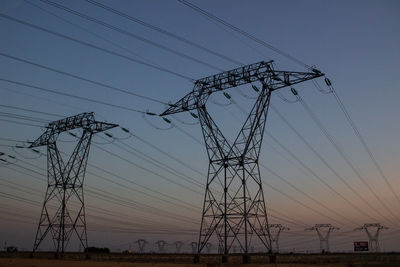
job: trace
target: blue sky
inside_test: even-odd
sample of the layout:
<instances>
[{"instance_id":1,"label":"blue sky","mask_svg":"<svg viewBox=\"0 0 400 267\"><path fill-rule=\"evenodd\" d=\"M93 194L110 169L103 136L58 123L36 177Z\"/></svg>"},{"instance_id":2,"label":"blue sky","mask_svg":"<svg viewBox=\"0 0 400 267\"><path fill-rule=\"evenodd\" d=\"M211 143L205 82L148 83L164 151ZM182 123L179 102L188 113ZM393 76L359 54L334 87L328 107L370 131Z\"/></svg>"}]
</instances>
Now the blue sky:
<instances>
[{"instance_id":1,"label":"blue sky","mask_svg":"<svg viewBox=\"0 0 400 267\"><path fill-rule=\"evenodd\" d=\"M49 121L59 117L18 110L5 106L11 106L67 116L93 110L97 119L117 123L138 137L130 137L119 128L109 132L119 140L108 144L103 133L94 138L90 156L86 184L137 204L121 205L121 200L114 203L88 195L85 203L95 208L87 210L90 244L125 250L130 242L144 237L152 242L162 238L172 243L178 239L187 243L197 240L204 189L182 179L176 171L204 185L208 162L202 138L200 127L189 113L168 117L177 127L172 127L160 118L31 89L0 80L0 139L0 151L18 158L16 164L45 174L46 158L28 150L9 147L21 143L2 139L33 140L43 133L42 128L3 121L10 120L44 126L46 122L19 120L9 113L40 118ZM397 118L400 113L399 99L400 21L398 17L400 5L397 1L245 1L193 1L191 2L289 54L326 73L396 193L400 195L399 167L400 147L398 140L400 125ZM373 191L367 188L324 136L300 103L286 103L274 93L271 103L331 165L375 210L356 197L304 144L272 109L269 114L266 130L307 166L360 209L391 229L382 234L382 248L388 251L398 248L399 220L400 203L396 200L347 122L332 94L320 94L310 81L295 87ZM206 66L90 22L39 1L32 1L39 9L28 2L3 0L0 4L1 13L195 79L239 66L96 7L85 1L53 1L216 67ZM0 52L156 99L164 103L176 101L192 89L192 81L78 44L0 17ZM100 1L105 4L244 64L273 59L278 70L307 71L304 67L207 19L177 1ZM336 216L272 175L262 168L263 181L288 194L297 200L338 220L333 222L302 206L268 186L264 186L267 207L271 208L271 222L287 224L293 231L282 236L281 249L316 250L318 246L315 233L304 233L303 228L319 223L333 223L343 229L332 237L332 250L351 250L353 241L366 238L366 234L350 231L358 225ZM165 105L124 94L0 56L0 78L111 103L142 111L163 112ZM360 224L375 222L352 207L318 181L270 137L265 135L261 157L262 162L297 187L345 217ZM3 210L15 212L0 219L0 241L31 249L41 207L2 196ZM17 171L33 172L12 164L0 167L1 192L42 203L47 183ZM246 117L239 109L221 94L214 94L208 103L209 110L228 138L234 138ZM243 96L257 96L249 85L227 91L235 102L248 111L254 101ZM132 147L173 169L171 173L133 155ZM192 204L195 208L184 209L166 195ZM144 204L167 211L169 217L161 215L154 210L144 208ZM60 142L64 151L70 151L74 142ZM114 227L130 228L131 233L119 233ZM288 88L280 92L289 99L294 99ZM170 234L172 230L193 232L187 235ZM99 166L125 179L121 179L99 170ZM176 220L177 215L191 218L192 222ZM67 134L60 137L60 141L75 141ZM302 225L277 220L283 216ZM177 161L155 149L150 144L173 156ZM132 163L154 171L163 178L140 168ZM155 194L140 186L153 189L165 195ZM44 10L53 13L74 25L48 14ZM28 186L36 192L23 189L15 184ZM126 160L113 156L102 149L115 153ZM97 214L95 207L105 209L102 214ZM171 230L161 235L156 229ZM101 180L99 174L115 182ZM378 202L375 194L391 211ZM324 81L320 78L319 83L325 89ZM171 202L157 200L154 195ZM134 222L147 225L130 225Z\"/></svg>"}]
</instances>

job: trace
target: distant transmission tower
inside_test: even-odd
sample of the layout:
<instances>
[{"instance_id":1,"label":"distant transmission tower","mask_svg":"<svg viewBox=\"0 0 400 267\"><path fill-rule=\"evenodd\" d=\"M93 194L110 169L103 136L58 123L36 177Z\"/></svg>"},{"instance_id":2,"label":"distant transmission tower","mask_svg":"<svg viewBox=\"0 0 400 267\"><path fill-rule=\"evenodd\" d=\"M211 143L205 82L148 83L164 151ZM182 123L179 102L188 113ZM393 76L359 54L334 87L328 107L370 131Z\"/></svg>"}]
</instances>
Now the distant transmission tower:
<instances>
[{"instance_id":1,"label":"distant transmission tower","mask_svg":"<svg viewBox=\"0 0 400 267\"><path fill-rule=\"evenodd\" d=\"M317 232L320 242L320 249L322 253L330 251L329 242L330 235L332 231L339 230L340 228L332 226L331 224L315 224L315 226L310 228L306 228L305 230L307 231L311 231L315 230Z\"/></svg>"},{"instance_id":2,"label":"distant transmission tower","mask_svg":"<svg viewBox=\"0 0 400 267\"><path fill-rule=\"evenodd\" d=\"M379 235L381 230L386 230L390 228L380 225L380 223L368 223L370 224L364 224L362 227L354 229L357 230L365 230L369 239L369 248L371 252L380 252Z\"/></svg>"},{"instance_id":3,"label":"distant transmission tower","mask_svg":"<svg viewBox=\"0 0 400 267\"><path fill-rule=\"evenodd\" d=\"M275 244L276 252L279 253L279 238L282 231L288 231L291 229L280 224L269 224L269 226L271 237L272 243Z\"/></svg>"},{"instance_id":4,"label":"distant transmission tower","mask_svg":"<svg viewBox=\"0 0 400 267\"><path fill-rule=\"evenodd\" d=\"M197 242L191 242L190 244L192 249L192 253L195 254L197 251Z\"/></svg>"},{"instance_id":5,"label":"distant transmission tower","mask_svg":"<svg viewBox=\"0 0 400 267\"><path fill-rule=\"evenodd\" d=\"M267 215L258 162L271 95L272 91L319 77L324 75L317 70L311 73L274 70L272 61L252 64L211 76L195 81L193 90L177 102L169 107L161 116L193 110L197 110L198 115L191 113L199 118L209 159L209 166L198 246L198 253L201 253L211 237L215 237L224 254L223 262L234 244L239 246L244 253L243 259L245 263L251 242L260 241L267 251L271 251L271 243L268 225ZM260 82L262 86L261 90L254 86L252 88L260 93L248 117L233 144L229 143L211 117L206 108L206 103L210 94L253 82ZM258 238L251 238L254 234Z\"/></svg>"},{"instance_id":6,"label":"distant transmission tower","mask_svg":"<svg viewBox=\"0 0 400 267\"><path fill-rule=\"evenodd\" d=\"M33 248L34 253L49 232L51 234L57 255L64 252L72 235L76 234L82 247L87 249L87 237L85 213L83 186L92 135L115 127L119 125L96 121L93 113L83 113L78 115L52 122L46 127L47 129L38 139L31 144L30 148L42 146L47 146L47 165L48 185L37 231ZM64 161L57 146L57 139L60 134L67 131L72 130L82 128L82 134L75 148L67 162ZM74 202L74 207L69 203Z\"/></svg>"},{"instance_id":7,"label":"distant transmission tower","mask_svg":"<svg viewBox=\"0 0 400 267\"><path fill-rule=\"evenodd\" d=\"M181 249L183 245L183 242L179 241L175 241L177 242L174 242L176 250L176 253L181 253Z\"/></svg>"},{"instance_id":8,"label":"distant transmission tower","mask_svg":"<svg viewBox=\"0 0 400 267\"><path fill-rule=\"evenodd\" d=\"M158 248L159 253L164 253L165 251L165 245L168 243L164 240L158 240L156 243L156 244Z\"/></svg>"},{"instance_id":9,"label":"distant transmission tower","mask_svg":"<svg viewBox=\"0 0 400 267\"><path fill-rule=\"evenodd\" d=\"M137 243L139 248L139 252L142 253L144 252L145 246L148 242L146 240L142 239L138 239L138 240L134 242Z\"/></svg>"}]
</instances>

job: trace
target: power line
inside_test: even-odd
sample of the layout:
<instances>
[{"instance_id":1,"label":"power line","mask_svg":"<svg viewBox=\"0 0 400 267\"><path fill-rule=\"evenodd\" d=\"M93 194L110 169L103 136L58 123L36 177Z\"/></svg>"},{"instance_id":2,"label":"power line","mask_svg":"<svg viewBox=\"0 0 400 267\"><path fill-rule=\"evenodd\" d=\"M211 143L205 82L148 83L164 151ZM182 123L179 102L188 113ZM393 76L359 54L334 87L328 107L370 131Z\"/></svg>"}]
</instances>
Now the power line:
<instances>
[{"instance_id":1,"label":"power line","mask_svg":"<svg viewBox=\"0 0 400 267\"><path fill-rule=\"evenodd\" d=\"M332 173L348 187L351 191L353 193L373 210L387 220L388 220L380 211L376 209L356 190L330 165L322 156L321 154L317 152L309 142L302 136L286 118L273 106L271 106L272 109L278 116L296 135L320 160ZM360 209L356 207L355 208L358 210L368 217L373 218L371 217L366 213ZM352 203L350 204L354 207L354 204Z\"/></svg>"},{"instance_id":2,"label":"power line","mask_svg":"<svg viewBox=\"0 0 400 267\"><path fill-rule=\"evenodd\" d=\"M132 201L133 200L123 200L123 198L109 192L105 192L105 191L94 187L89 185L86 186L88 191L93 193L93 189L99 191L93 194L95 198L99 198L99 196L102 196L107 201L111 199L112 200L117 203L130 207L133 205L137 208L139 208L139 205L142 210L142 211L149 212L156 210L158 211L154 213L151 214L156 214L165 213L167 212L163 210L160 210L151 206L144 204ZM43 174L34 170L22 166L18 164L13 164L16 166L37 174L41 176L45 177L47 176ZM176 214L169 212L166 213L169 213L168 217L175 219L177 220L179 216L183 217L181 215L177 216ZM31 166L36 167L43 170L43 168L38 167L29 163ZM36 178L36 179L41 181L45 181L44 179ZM32 177L35 177L30 174L25 174ZM28 162L24 161L21 161L27 164L28 164ZM191 219L191 223L195 223L192 221Z\"/></svg>"},{"instance_id":3,"label":"power line","mask_svg":"<svg viewBox=\"0 0 400 267\"><path fill-rule=\"evenodd\" d=\"M365 180L358 170L355 167L347 156L335 141L321 122L317 117L312 111L304 100L300 97L299 98L303 108L304 108L314 122L320 129L325 136L348 165L353 171L356 175L369 190L383 207L395 218L400 221L399 219L393 212L382 200Z\"/></svg>"},{"instance_id":4,"label":"power line","mask_svg":"<svg viewBox=\"0 0 400 267\"><path fill-rule=\"evenodd\" d=\"M0 81L2 81L22 86L49 93L65 96L81 100L90 102L104 105L112 107L130 111L138 113L146 113L146 112L131 108L115 104L109 103L102 101L89 98L70 94L68 93L57 91L54 90L41 87L30 84L20 82L3 78L0 77Z\"/></svg>"},{"instance_id":5,"label":"power line","mask_svg":"<svg viewBox=\"0 0 400 267\"><path fill-rule=\"evenodd\" d=\"M120 11L114 9L109 6L105 5L93 0L85 0L90 3L106 10L120 16L146 27L173 38L189 45L200 49L203 51L207 52L216 56L220 58L228 61L235 64L240 65L244 65L244 64L231 58L207 48L187 39L184 38L168 31L159 27L152 25L144 21L127 14Z\"/></svg>"},{"instance_id":6,"label":"power line","mask_svg":"<svg viewBox=\"0 0 400 267\"><path fill-rule=\"evenodd\" d=\"M279 49L258 38L243 30L235 26L203 9L185 0L177 0L180 2L185 5L204 16L205 16L219 23L248 38L265 47L270 49L275 52L295 62L300 65L305 67L308 69L313 69L313 68L302 61Z\"/></svg>"},{"instance_id":7,"label":"power line","mask_svg":"<svg viewBox=\"0 0 400 267\"><path fill-rule=\"evenodd\" d=\"M15 121L4 119L0 119L0 121L2 121L10 123L18 124L22 125L36 127L41 128L44 126L33 124L27 123Z\"/></svg>"},{"instance_id":8,"label":"power line","mask_svg":"<svg viewBox=\"0 0 400 267\"><path fill-rule=\"evenodd\" d=\"M161 104L167 105L169 104L153 98L134 93L125 89L123 89L116 87L100 82L96 81L80 76L70 73L57 69L54 68L29 61L30 60L20 58L0 52L0 55L11 59L31 65L44 69L61 74L67 76L99 86L123 93L140 98Z\"/></svg>"},{"instance_id":9,"label":"power line","mask_svg":"<svg viewBox=\"0 0 400 267\"><path fill-rule=\"evenodd\" d=\"M41 31L73 42L95 49L99 51L128 60L157 70L171 74L184 79L191 82L194 80L189 77L169 70L149 63L145 62L141 60L126 56L110 50L91 44L77 39L60 33L55 32L33 24L4 14L0 14L0 17L13 21L18 23Z\"/></svg>"},{"instance_id":10,"label":"power line","mask_svg":"<svg viewBox=\"0 0 400 267\"><path fill-rule=\"evenodd\" d=\"M41 0L41 2L48 4L65 11L75 15L79 17L93 22L115 31L132 38L139 40L143 42L154 46L161 49L182 57L192 61L208 67L220 71L224 71L219 68L208 63L178 51L144 38L132 33L99 20L81 13L59 4L46 0Z\"/></svg>"},{"instance_id":11,"label":"power line","mask_svg":"<svg viewBox=\"0 0 400 267\"><path fill-rule=\"evenodd\" d=\"M147 168L140 165L134 162L124 158L119 155L112 152L101 147L97 145L93 145L97 148L107 153L124 161L140 169L150 173L167 181L178 186L186 189L192 192L197 194L201 194L201 193L185 185L183 185L175 181L170 179L165 176Z\"/></svg>"},{"instance_id":12,"label":"power line","mask_svg":"<svg viewBox=\"0 0 400 267\"><path fill-rule=\"evenodd\" d=\"M400 204L400 198L396 192L394 191L394 187L393 187L384 173L383 170L376 159L374 155L367 144L365 140L361 134L352 118L335 90L331 84L330 89L333 94L340 108L344 114L354 133L359 140L363 147L366 151L380 175L383 179L391 192L395 197ZM330 85L329 79L326 79L328 85L328 81Z\"/></svg>"},{"instance_id":13,"label":"power line","mask_svg":"<svg viewBox=\"0 0 400 267\"><path fill-rule=\"evenodd\" d=\"M57 114L45 112L33 110L32 109L28 109L19 107L13 106L8 105L0 104L0 107L4 107L6 108L19 110L24 111L36 113L41 114L52 116L59 117L66 117L63 115Z\"/></svg>"}]
</instances>

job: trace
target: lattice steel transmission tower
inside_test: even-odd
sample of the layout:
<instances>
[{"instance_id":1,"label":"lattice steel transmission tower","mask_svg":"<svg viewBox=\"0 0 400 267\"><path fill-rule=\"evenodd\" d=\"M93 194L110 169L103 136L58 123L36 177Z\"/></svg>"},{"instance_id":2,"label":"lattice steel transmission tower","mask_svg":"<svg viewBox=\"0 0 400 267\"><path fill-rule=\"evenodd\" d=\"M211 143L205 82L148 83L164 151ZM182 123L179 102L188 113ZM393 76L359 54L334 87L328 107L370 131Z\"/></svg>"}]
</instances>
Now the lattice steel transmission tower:
<instances>
[{"instance_id":1,"label":"lattice steel transmission tower","mask_svg":"<svg viewBox=\"0 0 400 267\"><path fill-rule=\"evenodd\" d=\"M49 123L45 132L35 141L31 144L30 148L42 146L47 146L47 168L48 184L43 206L37 231L33 248L34 253L36 250L50 231L57 255L64 252L70 240L71 236L75 233L82 247L87 249L87 237L84 198L83 186L92 135L115 127L119 125L96 121L93 113L83 113L78 115L69 117ZM67 162L64 161L57 145L57 139L60 134L67 131L78 129L82 129L82 134ZM75 202L73 207L70 202Z\"/></svg>"},{"instance_id":2,"label":"lattice steel transmission tower","mask_svg":"<svg viewBox=\"0 0 400 267\"><path fill-rule=\"evenodd\" d=\"M133 243L137 243L138 244L139 252L142 253L143 253L146 245L147 244L149 243L144 239L138 239L138 240Z\"/></svg>"},{"instance_id":3,"label":"lattice steel transmission tower","mask_svg":"<svg viewBox=\"0 0 400 267\"><path fill-rule=\"evenodd\" d=\"M329 242L330 235L332 231L340 230L340 228L333 226L330 224L315 224L315 226L308 228L304 229L307 231L311 231L315 230L317 232L320 242L320 249L322 253L328 252L330 251Z\"/></svg>"},{"instance_id":4,"label":"lattice steel transmission tower","mask_svg":"<svg viewBox=\"0 0 400 267\"><path fill-rule=\"evenodd\" d=\"M161 116L193 110L197 110L209 160L209 166L197 253L201 253L211 237L215 238L226 257L233 245L238 245L247 256L250 243L254 242L253 235L258 239L267 250L271 251L271 243L267 219L267 215L258 162L271 95L274 90L323 76L317 69L312 72L298 72L274 70L272 61L252 64L214 75L195 81L193 90L162 113ZM236 139L232 144L226 139L207 111L206 103L211 94L217 92L253 82L260 82L263 88L259 91L259 95Z\"/></svg>"},{"instance_id":5,"label":"lattice steel transmission tower","mask_svg":"<svg viewBox=\"0 0 400 267\"><path fill-rule=\"evenodd\" d=\"M276 252L277 253L279 253L279 241L280 235L282 231L288 231L291 229L280 224L269 224L269 226L271 237L272 244L275 244Z\"/></svg>"},{"instance_id":6,"label":"lattice steel transmission tower","mask_svg":"<svg viewBox=\"0 0 400 267\"><path fill-rule=\"evenodd\" d=\"M365 230L366 233L369 239L369 248L371 252L380 252L379 235L381 230L386 230L390 228L383 226L379 223L368 223L370 224L364 224L362 227L354 229L357 230ZM373 228L374 230L374 231L372 230Z\"/></svg>"}]
</instances>

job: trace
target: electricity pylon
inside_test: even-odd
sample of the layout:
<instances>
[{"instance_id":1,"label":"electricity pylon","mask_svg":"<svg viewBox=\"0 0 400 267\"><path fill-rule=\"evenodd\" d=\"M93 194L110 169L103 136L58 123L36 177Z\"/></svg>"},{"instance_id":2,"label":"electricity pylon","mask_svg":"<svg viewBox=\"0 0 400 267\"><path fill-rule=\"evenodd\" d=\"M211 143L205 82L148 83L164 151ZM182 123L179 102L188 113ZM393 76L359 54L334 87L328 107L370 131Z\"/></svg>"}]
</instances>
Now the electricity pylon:
<instances>
[{"instance_id":1,"label":"electricity pylon","mask_svg":"<svg viewBox=\"0 0 400 267\"><path fill-rule=\"evenodd\" d=\"M165 251L165 245L167 245L167 242L164 240L158 240L155 244L157 245L159 253L164 253Z\"/></svg>"},{"instance_id":2,"label":"electricity pylon","mask_svg":"<svg viewBox=\"0 0 400 267\"><path fill-rule=\"evenodd\" d=\"M308 228L304 229L307 231L311 231L315 230L317 232L320 242L320 249L322 253L330 251L329 242L330 235L332 231L339 230L340 228L333 226L330 224L315 224L315 226Z\"/></svg>"},{"instance_id":3,"label":"electricity pylon","mask_svg":"<svg viewBox=\"0 0 400 267\"><path fill-rule=\"evenodd\" d=\"M354 229L357 230L365 230L369 239L369 248L371 252L380 252L379 235L381 230L386 230L390 228L383 226L379 223L368 223L370 224L364 224L362 227ZM372 231L373 228L376 231Z\"/></svg>"},{"instance_id":4,"label":"electricity pylon","mask_svg":"<svg viewBox=\"0 0 400 267\"><path fill-rule=\"evenodd\" d=\"M197 242L191 242L190 244L192 249L192 253L195 254L197 251Z\"/></svg>"},{"instance_id":5,"label":"electricity pylon","mask_svg":"<svg viewBox=\"0 0 400 267\"><path fill-rule=\"evenodd\" d=\"M35 141L30 146L30 148L42 146L47 146L47 170L48 182L47 189L37 231L33 248L33 253L37 250L39 246L49 232L51 234L57 255L64 252L72 235L76 234L82 247L87 249L87 237L84 200L83 186L92 135L115 127L119 125L96 121L92 112L69 117L56 121L50 122L45 132ZM57 143L57 139L60 134L67 131L73 130L78 128L82 129L82 133L74 150L66 163L61 156ZM78 206L74 207L69 204L72 202Z\"/></svg>"},{"instance_id":6,"label":"electricity pylon","mask_svg":"<svg viewBox=\"0 0 400 267\"><path fill-rule=\"evenodd\" d=\"M198 254L202 251L212 236L215 237L226 258L233 245L238 245L244 253L244 260L247 255L250 244L254 240L253 235L257 237L267 251L271 251L271 243L268 225L267 214L258 161L266 122L271 93L275 90L316 78L325 75L316 69L311 72L274 71L272 61L266 62L262 61L211 76L195 81L193 90L174 104L160 115L163 116L197 109L198 115L191 113L199 118L209 160L209 164L198 246ZM206 103L210 94L253 82L260 82L262 86L261 90L254 86L254 90L259 91L259 95L235 141L232 145L224 136L206 109Z\"/></svg>"},{"instance_id":7,"label":"electricity pylon","mask_svg":"<svg viewBox=\"0 0 400 267\"><path fill-rule=\"evenodd\" d=\"M138 239L138 240L134 242L137 243L139 248L139 252L142 253L144 252L145 246L148 242L146 240L142 239Z\"/></svg>"},{"instance_id":8,"label":"electricity pylon","mask_svg":"<svg viewBox=\"0 0 400 267\"><path fill-rule=\"evenodd\" d=\"M176 253L181 253L181 249L183 245L183 242L179 241L175 241L177 242L174 242L176 250Z\"/></svg>"},{"instance_id":9,"label":"electricity pylon","mask_svg":"<svg viewBox=\"0 0 400 267\"><path fill-rule=\"evenodd\" d=\"M276 253L279 253L279 238L282 231L288 231L291 229L280 224L269 224L269 226L271 237L272 244L275 244L276 249Z\"/></svg>"}]
</instances>

